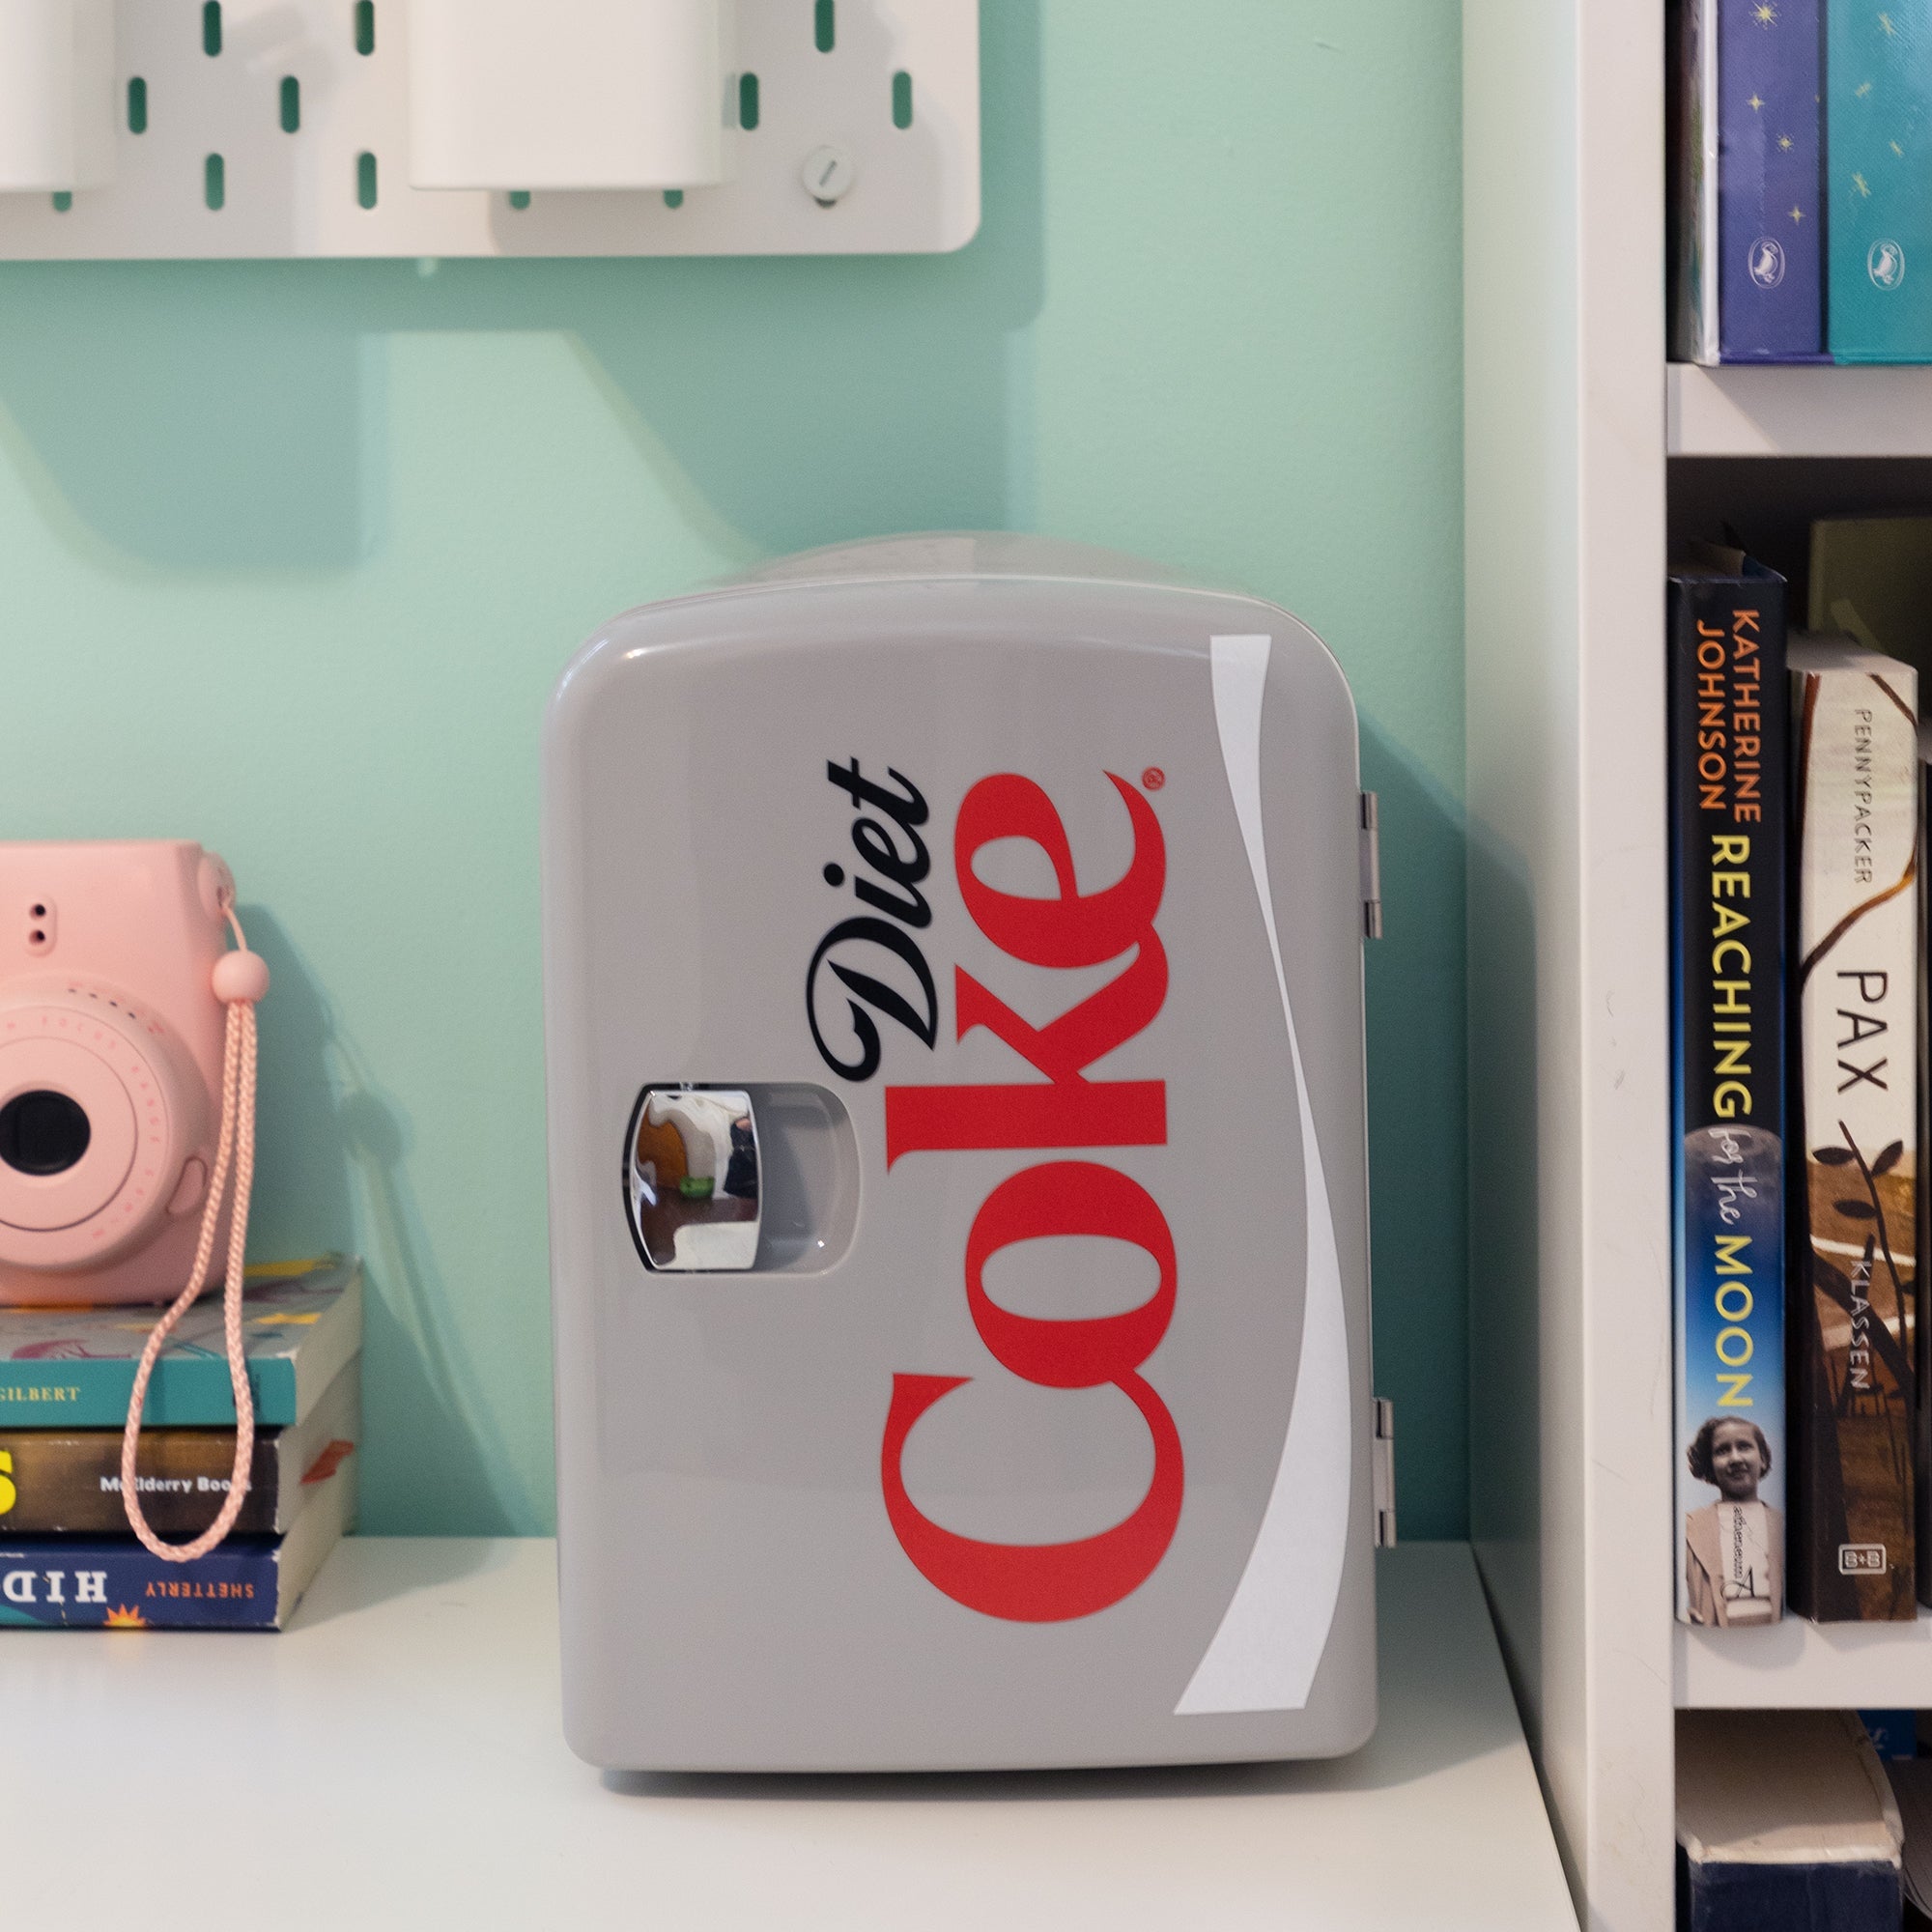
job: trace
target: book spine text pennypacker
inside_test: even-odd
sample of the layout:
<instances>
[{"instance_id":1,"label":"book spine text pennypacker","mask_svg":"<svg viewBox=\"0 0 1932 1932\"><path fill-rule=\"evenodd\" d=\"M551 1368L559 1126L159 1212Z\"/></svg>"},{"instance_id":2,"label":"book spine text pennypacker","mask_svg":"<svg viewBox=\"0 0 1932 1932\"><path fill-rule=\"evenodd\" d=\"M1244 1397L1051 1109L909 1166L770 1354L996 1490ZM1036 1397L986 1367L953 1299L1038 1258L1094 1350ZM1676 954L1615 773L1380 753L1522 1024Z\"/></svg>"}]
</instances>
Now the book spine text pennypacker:
<instances>
[{"instance_id":1,"label":"book spine text pennypacker","mask_svg":"<svg viewBox=\"0 0 1932 1932\"><path fill-rule=\"evenodd\" d=\"M1784 1454L1782 1152L1783 1092L1785 586L1778 577L1744 564L1736 575L1683 573L1670 581L1670 743L1673 1166L1677 1457L1677 1613L1686 1622L1729 1626L1771 1623L1783 1614Z\"/></svg>"},{"instance_id":2,"label":"book spine text pennypacker","mask_svg":"<svg viewBox=\"0 0 1932 1932\"><path fill-rule=\"evenodd\" d=\"M1906 1620L1916 1615L1914 1454L1918 1124L1918 766L1916 672L1909 667L1843 642L1805 644L1792 651L1797 1013L1801 1061L1793 1149L1804 1149L1804 1184L1793 1191L1791 1596L1794 1607L1821 1621Z\"/></svg>"}]
</instances>

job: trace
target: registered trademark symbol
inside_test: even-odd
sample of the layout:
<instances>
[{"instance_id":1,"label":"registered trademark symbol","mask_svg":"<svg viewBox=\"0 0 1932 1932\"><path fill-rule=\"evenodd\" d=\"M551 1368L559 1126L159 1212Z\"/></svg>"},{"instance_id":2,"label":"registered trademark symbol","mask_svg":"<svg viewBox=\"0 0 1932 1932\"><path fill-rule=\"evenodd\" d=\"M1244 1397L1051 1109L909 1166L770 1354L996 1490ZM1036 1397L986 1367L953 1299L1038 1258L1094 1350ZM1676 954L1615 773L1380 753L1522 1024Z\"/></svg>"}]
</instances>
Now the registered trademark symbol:
<instances>
[{"instance_id":1,"label":"registered trademark symbol","mask_svg":"<svg viewBox=\"0 0 1932 1932\"><path fill-rule=\"evenodd\" d=\"M1156 792L1162 789L1167 781L1164 771L1159 766L1150 766L1142 773L1142 782L1145 788L1151 792Z\"/></svg>"}]
</instances>

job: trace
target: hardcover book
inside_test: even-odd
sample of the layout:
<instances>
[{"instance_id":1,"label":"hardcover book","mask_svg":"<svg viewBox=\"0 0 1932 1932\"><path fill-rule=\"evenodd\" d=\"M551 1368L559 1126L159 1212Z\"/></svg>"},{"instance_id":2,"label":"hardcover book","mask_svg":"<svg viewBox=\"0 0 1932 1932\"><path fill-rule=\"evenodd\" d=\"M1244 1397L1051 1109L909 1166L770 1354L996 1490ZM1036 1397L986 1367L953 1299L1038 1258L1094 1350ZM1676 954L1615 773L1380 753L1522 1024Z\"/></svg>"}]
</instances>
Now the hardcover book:
<instances>
[{"instance_id":1,"label":"hardcover book","mask_svg":"<svg viewBox=\"0 0 1932 1932\"><path fill-rule=\"evenodd\" d=\"M158 1311L123 1308L0 1308L0 1429L119 1429L125 1423L138 1360ZM360 1264L350 1257L330 1256L312 1261L249 1267L243 1335L258 1428L282 1428L299 1423L362 1346ZM184 1319L156 1366L144 1409L145 1427L232 1429L237 1419L224 1350L222 1302L218 1284Z\"/></svg>"},{"instance_id":2,"label":"hardcover book","mask_svg":"<svg viewBox=\"0 0 1932 1932\"><path fill-rule=\"evenodd\" d=\"M1918 747L1917 672L1848 639L1809 639L1792 643L1796 1023L1800 1074L1796 1125L1805 1163L1792 1216L1791 1589L1792 1606L1820 1621L1905 1620L1916 1616L1914 1454L1918 1122Z\"/></svg>"},{"instance_id":3,"label":"hardcover book","mask_svg":"<svg viewBox=\"0 0 1932 1932\"><path fill-rule=\"evenodd\" d=\"M281 1539L232 1539L206 1556L183 1565L161 1561L130 1539L0 1539L0 1628L221 1629L281 1629L345 1529L350 1487L340 1473L320 1486Z\"/></svg>"},{"instance_id":4,"label":"hardcover book","mask_svg":"<svg viewBox=\"0 0 1932 1932\"><path fill-rule=\"evenodd\" d=\"M1821 74L1822 28L1819 0L1684 0L1676 37L1676 350L1679 357L1707 363L1816 361L1825 357Z\"/></svg>"},{"instance_id":5,"label":"hardcover book","mask_svg":"<svg viewBox=\"0 0 1932 1932\"><path fill-rule=\"evenodd\" d=\"M1744 1627L1776 1622L1784 1608L1783 1142L1785 591L1783 580L1733 552L1704 551L1670 577L1670 760L1673 1174L1679 1618L1691 1623Z\"/></svg>"},{"instance_id":6,"label":"hardcover book","mask_svg":"<svg viewBox=\"0 0 1932 1932\"><path fill-rule=\"evenodd\" d=\"M0 1426L0 1536L48 1535L115 1536L129 1533L121 1492L122 1431L10 1430ZM359 1438L359 1383L356 1364L349 1365L301 1424L256 1434L249 1489L234 1528L238 1535L278 1535L286 1532L317 1486L342 1472ZM184 1541L209 1527L226 1499L235 1458L235 1431L169 1429L144 1431L138 1449L137 1472L144 1514L157 1537ZM354 1487L354 1470L341 1478Z\"/></svg>"},{"instance_id":7,"label":"hardcover book","mask_svg":"<svg viewBox=\"0 0 1932 1932\"><path fill-rule=\"evenodd\" d=\"M1838 361L1900 362L1932 359L1932 0L1893 0L1883 8L1859 0L1829 0L1827 35L1829 345Z\"/></svg>"}]
</instances>

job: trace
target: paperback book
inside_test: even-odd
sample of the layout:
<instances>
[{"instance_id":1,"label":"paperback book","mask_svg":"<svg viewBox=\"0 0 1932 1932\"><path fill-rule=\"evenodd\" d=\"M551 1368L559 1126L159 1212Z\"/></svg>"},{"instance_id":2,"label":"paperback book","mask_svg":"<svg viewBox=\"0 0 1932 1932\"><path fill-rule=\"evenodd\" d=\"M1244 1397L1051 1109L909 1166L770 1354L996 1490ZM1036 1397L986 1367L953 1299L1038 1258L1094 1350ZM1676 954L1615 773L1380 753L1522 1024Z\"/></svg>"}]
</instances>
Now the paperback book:
<instances>
[{"instance_id":1,"label":"paperback book","mask_svg":"<svg viewBox=\"0 0 1932 1932\"><path fill-rule=\"evenodd\" d=\"M1903 1912L1905 1830L1890 1782L1857 1717L1841 1711L1724 1711L1680 1712L1676 1728L1677 1928L1687 1932L1897 1932Z\"/></svg>"},{"instance_id":2,"label":"paperback book","mask_svg":"<svg viewBox=\"0 0 1932 1932\"><path fill-rule=\"evenodd\" d=\"M1825 518L1812 524L1809 561L1809 628L1851 635L1869 649L1902 659L1918 670L1921 686L1932 667L1932 517ZM1915 1525L1920 1604L1932 1604L1932 1333L1923 1318L1922 1295L1915 1294L1913 1312L1916 1429L1914 1473L1918 1518ZM1918 1149L1932 1146L1932 1083L1928 1083L1928 1043L1932 1041L1926 984L1927 932L1922 910L1928 904L1923 878L1927 832L1932 829L1925 766L1932 753L1932 738L1920 715L1921 797L1918 897ZM1924 1255L1932 1236L1932 1189L1919 1182L1916 1255Z\"/></svg>"},{"instance_id":3,"label":"paperback book","mask_svg":"<svg viewBox=\"0 0 1932 1932\"><path fill-rule=\"evenodd\" d=\"M1771 1624L1784 1611L1783 1131L1784 1106L1785 582L1735 552L1703 550L1671 575L1669 645L1673 1171L1678 1534L1677 1615L1687 1622L1729 1627Z\"/></svg>"},{"instance_id":4,"label":"paperback book","mask_svg":"<svg viewBox=\"0 0 1932 1932\"><path fill-rule=\"evenodd\" d=\"M122 1432L0 1429L0 1535L118 1536L129 1533L121 1491ZM249 1488L234 1527L238 1535L278 1535L287 1531L314 1489L342 1470L359 1438L359 1377L352 1362L301 1424L256 1433ZM138 1449L137 1475L144 1515L157 1537L183 1541L208 1528L226 1499L234 1465L235 1431L169 1429L144 1431Z\"/></svg>"},{"instance_id":5,"label":"paperback book","mask_svg":"<svg viewBox=\"0 0 1932 1932\"><path fill-rule=\"evenodd\" d=\"M1817 638L1791 644L1798 1099L1794 1119L1804 1173L1792 1207L1791 1595L1793 1607L1819 1621L1904 1620L1916 1616L1914 1471L1918 1025L1918 746L1917 671L1848 639Z\"/></svg>"},{"instance_id":6,"label":"paperback book","mask_svg":"<svg viewBox=\"0 0 1932 1932\"><path fill-rule=\"evenodd\" d=\"M233 1538L206 1556L182 1565L157 1559L131 1539L59 1538L8 1540L0 1534L0 1626L53 1628L279 1629L284 1626L347 1524L349 1486L343 1471L321 1483L287 1533L278 1539Z\"/></svg>"},{"instance_id":7,"label":"paperback book","mask_svg":"<svg viewBox=\"0 0 1932 1932\"><path fill-rule=\"evenodd\" d=\"M0 1429L118 1429L125 1423L138 1360L156 1318L154 1311L123 1306L95 1308L0 1308ZM317 1260L249 1268L245 1300L244 1342L257 1425L266 1430L300 1423L360 1349L362 1336L360 1264L350 1257L328 1256ZM218 1285L185 1317L156 1366L144 1409L145 1427L232 1429L237 1419L223 1343L223 1306Z\"/></svg>"}]
</instances>

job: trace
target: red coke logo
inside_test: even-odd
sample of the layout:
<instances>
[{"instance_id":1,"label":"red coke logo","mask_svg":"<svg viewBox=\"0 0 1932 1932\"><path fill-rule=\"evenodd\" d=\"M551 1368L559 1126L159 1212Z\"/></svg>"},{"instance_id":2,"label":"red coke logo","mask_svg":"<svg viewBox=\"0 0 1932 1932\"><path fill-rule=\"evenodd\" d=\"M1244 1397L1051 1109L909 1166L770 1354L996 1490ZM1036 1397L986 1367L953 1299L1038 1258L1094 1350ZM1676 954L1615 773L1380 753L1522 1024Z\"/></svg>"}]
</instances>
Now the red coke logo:
<instances>
[{"instance_id":1,"label":"red coke logo","mask_svg":"<svg viewBox=\"0 0 1932 1932\"><path fill-rule=\"evenodd\" d=\"M1098 1535L1058 1544L1002 1544L958 1535L930 1520L909 1497L901 1469L908 1435L925 1412L970 1377L896 1374L882 1445L881 1477L888 1517L906 1554L928 1581L967 1607L1002 1619L1043 1623L1090 1615L1120 1602L1154 1573L1176 1533L1185 1486L1181 1445L1169 1409L1139 1371L1164 1336L1174 1310L1178 1277L1173 1237L1157 1202L1128 1175L1090 1159L1052 1159L1021 1170L997 1185L981 1204L968 1234L963 1264L966 1302L981 1341L1006 1370L1036 1385L1066 1390L1113 1386L1137 1407L1153 1440L1154 1471L1143 1500L1125 1520ZM1123 877L1101 893L1080 895L1065 828L1045 791L1012 773L983 778L964 798L954 829L953 859L960 894L980 933L1009 957L1038 967L1073 970L1134 955L1116 979L1038 1029L962 969L955 968L956 1037L984 1026L1040 1076L995 1085L888 1086L885 1096L888 1169L908 1155L974 1150L1035 1151L1166 1145L1166 1082L1089 1080L1086 1068L1147 1028L1161 1011L1168 986L1167 955L1153 925L1165 888L1165 843L1153 810L1131 784L1108 773L1133 825L1133 857ZM984 1290L984 1270L994 1254L1024 1241L1065 1236L1110 1236L1139 1246L1156 1262L1159 1282L1150 1300L1124 1313L1091 1319L1036 1319L1001 1307ZM1058 891L1050 898L1016 895L989 888L973 869L981 847L1014 838L1034 842L1049 859Z\"/></svg>"}]
</instances>

